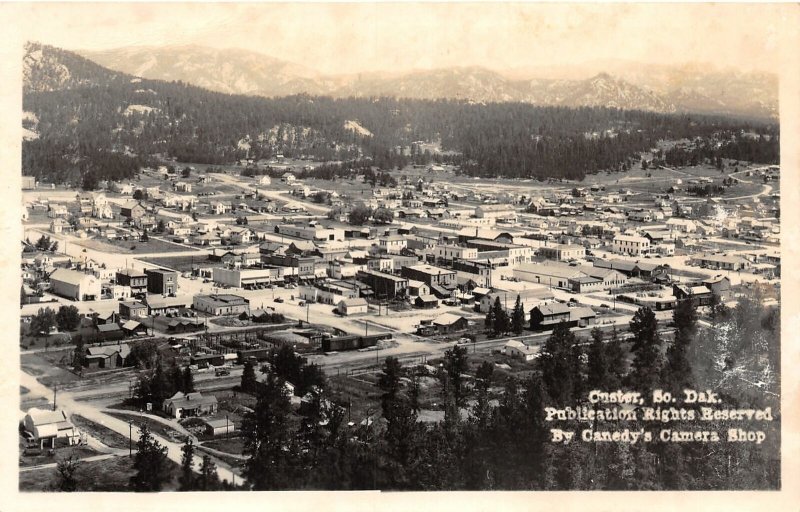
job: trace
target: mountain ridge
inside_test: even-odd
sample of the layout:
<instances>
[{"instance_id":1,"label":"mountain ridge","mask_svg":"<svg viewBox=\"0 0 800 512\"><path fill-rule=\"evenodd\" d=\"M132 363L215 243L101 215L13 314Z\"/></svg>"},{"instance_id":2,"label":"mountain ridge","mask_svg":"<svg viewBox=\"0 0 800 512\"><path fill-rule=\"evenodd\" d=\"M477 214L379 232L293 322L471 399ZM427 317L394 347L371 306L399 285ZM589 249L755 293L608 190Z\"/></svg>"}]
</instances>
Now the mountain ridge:
<instances>
[{"instance_id":1,"label":"mountain ridge","mask_svg":"<svg viewBox=\"0 0 800 512\"><path fill-rule=\"evenodd\" d=\"M586 78L551 78L547 76L525 76L519 72L503 73L480 66L451 67L394 72L378 71L353 74L325 75L305 66L249 50L217 49L195 45L159 47L129 47L97 52L77 51L76 53L112 70L146 78L171 81L178 80L219 92L271 97L299 94L366 97L383 96L423 99L453 98L484 102L516 101L549 106L605 106L665 113L690 112L769 118L778 117L777 78L766 73L750 73L704 69L699 66L667 66L652 64L629 66L618 63L610 66L612 71L596 70Z\"/></svg>"}]
</instances>

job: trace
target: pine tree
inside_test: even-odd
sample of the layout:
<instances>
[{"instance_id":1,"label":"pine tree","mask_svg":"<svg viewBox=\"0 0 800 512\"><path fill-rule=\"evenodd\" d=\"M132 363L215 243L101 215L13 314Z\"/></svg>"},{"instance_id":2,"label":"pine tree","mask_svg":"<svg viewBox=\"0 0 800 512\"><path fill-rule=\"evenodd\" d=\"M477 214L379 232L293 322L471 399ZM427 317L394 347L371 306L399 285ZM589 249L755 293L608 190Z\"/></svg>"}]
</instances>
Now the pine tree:
<instances>
[{"instance_id":1,"label":"pine tree","mask_svg":"<svg viewBox=\"0 0 800 512\"><path fill-rule=\"evenodd\" d=\"M486 314L484 322L485 330L488 332L493 332L494 330L495 319L494 314L494 309L493 304L490 304L489 308Z\"/></svg>"},{"instance_id":2,"label":"pine tree","mask_svg":"<svg viewBox=\"0 0 800 512\"><path fill-rule=\"evenodd\" d=\"M688 356L690 345L696 333L697 315L695 305L691 299L687 299L678 302L672 316L676 327L674 341L668 348L666 352L666 361L663 371L663 379L665 387L677 392L692 385L692 371Z\"/></svg>"},{"instance_id":3,"label":"pine tree","mask_svg":"<svg viewBox=\"0 0 800 512\"><path fill-rule=\"evenodd\" d=\"M140 434L133 466L136 472L131 478L131 485L136 492L156 492L160 490L169 476L169 469L167 465L167 449L152 437L147 424L143 424L140 428Z\"/></svg>"},{"instance_id":4,"label":"pine tree","mask_svg":"<svg viewBox=\"0 0 800 512\"><path fill-rule=\"evenodd\" d=\"M661 372L661 342L658 332L658 323L652 310L646 307L641 307L635 314L630 323L630 329L634 336L634 344L632 350L634 351L633 370L629 378L630 384L645 393L653 389Z\"/></svg>"},{"instance_id":5,"label":"pine tree","mask_svg":"<svg viewBox=\"0 0 800 512\"><path fill-rule=\"evenodd\" d=\"M508 332L510 327L508 315L505 310L498 295L493 306L493 332L495 336L498 336Z\"/></svg>"},{"instance_id":6,"label":"pine tree","mask_svg":"<svg viewBox=\"0 0 800 512\"><path fill-rule=\"evenodd\" d=\"M464 406L466 399L466 391L462 376L466 371L468 367L467 349L457 345L444 352L444 359L443 363L444 371L444 377L451 392L457 407Z\"/></svg>"},{"instance_id":7,"label":"pine tree","mask_svg":"<svg viewBox=\"0 0 800 512\"><path fill-rule=\"evenodd\" d=\"M220 484L216 466L215 464L208 455L204 455L203 458L199 477L197 479L197 489L203 491L213 491L218 489Z\"/></svg>"},{"instance_id":8,"label":"pine tree","mask_svg":"<svg viewBox=\"0 0 800 512\"><path fill-rule=\"evenodd\" d=\"M512 329L514 333L518 335L523 332L526 317L524 307L521 301L520 295L518 293L516 300L512 316Z\"/></svg>"},{"instance_id":9,"label":"pine tree","mask_svg":"<svg viewBox=\"0 0 800 512\"><path fill-rule=\"evenodd\" d=\"M180 486L179 491L189 491L194 490L195 486L194 459L194 446L191 438L188 438L182 448L181 471L179 479Z\"/></svg>"},{"instance_id":10,"label":"pine tree","mask_svg":"<svg viewBox=\"0 0 800 512\"><path fill-rule=\"evenodd\" d=\"M256 381L255 370L252 363L249 359L245 361L240 386L243 392L254 392L256 385Z\"/></svg>"},{"instance_id":11,"label":"pine tree","mask_svg":"<svg viewBox=\"0 0 800 512\"><path fill-rule=\"evenodd\" d=\"M592 389L597 389L605 384L608 371L605 350L603 343L603 333L598 327L594 327L591 331L592 342L588 353L587 384Z\"/></svg>"},{"instance_id":12,"label":"pine tree","mask_svg":"<svg viewBox=\"0 0 800 512\"><path fill-rule=\"evenodd\" d=\"M400 389L400 379L402 375L402 368L401 364L397 358L391 356L386 358L378 380L378 386L384 393L382 397L382 404L385 412L386 407L395 399Z\"/></svg>"},{"instance_id":13,"label":"pine tree","mask_svg":"<svg viewBox=\"0 0 800 512\"><path fill-rule=\"evenodd\" d=\"M565 405L571 401L573 396L573 389L574 365L572 359L572 348L576 341L574 335L563 321L556 325L541 350L541 355L538 360L538 364L541 371L544 388L547 393L554 401L554 405Z\"/></svg>"},{"instance_id":14,"label":"pine tree","mask_svg":"<svg viewBox=\"0 0 800 512\"><path fill-rule=\"evenodd\" d=\"M283 380L278 378L273 372L269 372L266 377L265 384L259 388L257 402L252 412L246 414L242 424L242 435L245 441L244 454L250 456L245 465L245 477L253 490L270 490L285 489L292 481L291 465L292 455L290 451L291 435L289 428L290 402Z\"/></svg>"},{"instance_id":15,"label":"pine tree","mask_svg":"<svg viewBox=\"0 0 800 512\"><path fill-rule=\"evenodd\" d=\"M190 393L195 391L194 380L192 372L189 366L184 368L182 376L182 386L181 388L184 393Z\"/></svg>"},{"instance_id":16,"label":"pine tree","mask_svg":"<svg viewBox=\"0 0 800 512\"><path fill-rule=\"evenodd\" d=\"M85 357L85 351L86 351L82 336L77 337L76 345L73 351L73 355L72 362L73 371L77 373L82 374Z\"/></svg>"}]
</instances>

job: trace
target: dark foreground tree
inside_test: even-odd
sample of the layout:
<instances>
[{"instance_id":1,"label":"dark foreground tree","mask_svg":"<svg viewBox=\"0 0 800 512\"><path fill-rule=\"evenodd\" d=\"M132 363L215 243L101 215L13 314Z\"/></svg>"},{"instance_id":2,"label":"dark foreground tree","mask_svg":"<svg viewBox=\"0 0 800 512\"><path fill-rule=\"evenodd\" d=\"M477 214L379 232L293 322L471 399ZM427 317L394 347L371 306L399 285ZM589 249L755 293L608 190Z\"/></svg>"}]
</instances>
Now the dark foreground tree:
<instances>
[{"instance_id":1,"label":"dark foreground tree","mask_svg":"<svg viewBox=\"0 0 800 512\"><path fill-rule=\"evenodd\" d=\"M179 479L179 491L191 491L195 489L194 455L194 447L191 438L188 438L182 448L181 471Z\"/></svg>"},{"instance_id":2,"label":"dark foreground tree","mask_svg":"<svg viewBox=\"0 0 800 512\"><path fill-rule=\"evenodd\" d=\"M270 371L263 386L259 388L257 402L252 412L246 414L242 424L242 434L245 441L244 452L249 458L245 464L245 477L253 490L269 490L286 489L294 481L291 466L292 457L291 450L291 433L288 422L291 409L289 398L283 381Z\"/></svg>"},{"instance_id":3,"label":"dark foreground tree","mask_svg":"<svg viewBox=\"0 0 800 512\"><path fill-rule=\"evenodd\" d=\"M167 456L167 449L152 437L147 424L143 424L140 428L140 435L137 445L137 451L133 466L136 472L131 478L131 487L138 492L159 492L169 476L169 472Z\"/></svg>"}]
</instances>

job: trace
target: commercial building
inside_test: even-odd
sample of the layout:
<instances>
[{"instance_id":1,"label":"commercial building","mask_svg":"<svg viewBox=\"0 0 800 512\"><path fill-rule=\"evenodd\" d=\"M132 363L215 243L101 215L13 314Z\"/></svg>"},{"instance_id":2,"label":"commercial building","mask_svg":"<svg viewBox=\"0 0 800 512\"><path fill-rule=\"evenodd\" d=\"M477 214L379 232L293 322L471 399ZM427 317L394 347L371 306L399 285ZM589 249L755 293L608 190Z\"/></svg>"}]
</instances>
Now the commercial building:
<instances>
[{"instance_id":1,"label":"commercial building","mask_svg":"<svg viewBox=\"0 0 800 512\"><path fill-rule=\"evenodd\" d=\"M117 285L128 287L131 295L143 294L147 292L148 284L148 276L144 272L130 268L117 271L115 281Z\"/></svg>"},{"instance_id":2,"label":"commercial building","mask_svg":"<svg viewBox=\"0 0 800 512\"><path fill-rule=\"evenodd\" d=\"M66 269L56 269L50 276L51 293L67 298L80 301L87 301L96 300L101 297L101 282L94 275Z\"/></svg>"},{"instance_id":3,"label":"commercial building","mask_svg":"<svg viewBox=\"0 0 800 512\"><path fill-rule=\"evenodd\" d=\"M540 247L536 254L547 259L559 261L566 261L583 258L586 256L586 251L583 246L570 244L556 244L558 245Z\"/></svg>"},{"instance_id":4,"label":"commercial building","mask_svg":"<svg viewBox=\"0 0 800 512\"><path fill-rule=\"evenodd\" d=\"M456 271L428 265L417 265L409 267L403 267L401 271L402 276L411 280L420 281L428 285L432 293L439 298L445 298L450 297L457 284Z\"/></svg>"},{"instance_id":5,"label":"commercial building","mask_svg":"<svg viewBox=\"0 0 800 512\"><path fill-rule=\"evenodd\" d=\"M618 234L613 240L613 253L622 254L634 256L638 256L646 254L650 251L650 240L645 237L633 235L626 235Z\"/></svg>"},{"instance_id":6,"label":"commercial building","mask_svg":"<svg viewBox=\"0 0 800 512\"><path fill-rule=\"evenodd\" d=\"M178 274L176 271L161 269L145 269L147 288L147 292L152 293L166 295L171 295L177 293L178 283Z\"/></svg>"},{"instance_id":7,"label":"commercial building","mask_svg":"<svg viewBox=\"0 0 800 512\"><path fill-rule=\"evenodd\" d=\"M404 298L408 287L408 278L396 276L392 274L370 270L363 270L358 272L357 279L371 288L375 296L379 298L387 298L391 299L398 298Z\"/></svg>"},{"instance_id":8,"label":"commercial building","mask_svg":"<svg viewBox=\"0 0 800 512\"><path fill-rule=\"evenodd\" d=\"M232 315L238 315L244 312L249 315L250 309L248 300L240 296L229 294L214 294L210 295L195 295L193 301L193 309L207 313L213 316Z\"/></svg>"}]
</instances>

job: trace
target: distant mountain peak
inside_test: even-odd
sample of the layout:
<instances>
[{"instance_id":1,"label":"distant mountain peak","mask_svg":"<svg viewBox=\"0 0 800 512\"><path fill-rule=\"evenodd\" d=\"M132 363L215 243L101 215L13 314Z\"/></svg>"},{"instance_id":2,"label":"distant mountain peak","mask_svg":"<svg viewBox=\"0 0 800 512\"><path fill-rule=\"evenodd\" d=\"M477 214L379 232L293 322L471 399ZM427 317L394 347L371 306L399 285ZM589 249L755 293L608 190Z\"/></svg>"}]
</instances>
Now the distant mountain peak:
<instances>
[{"instance_id":1,"label":"distant mountain peak","mask_svg":"<svg viewBox=\"0 0 800 512\"><path fill-rule=\"evenodd\" d=\"M661 112L694 112L769 118L776 118L778 113L777 80L770 74L737 72L695 65L668 66L622 62L597 63L594 73L585 78L549 79L545 73L522 79L519 71L514 79L495 70L473 65L395 72L367 72L348 75L324 75L306 66L248 50L212 48L194 44L160 47L129 47L97 52L80 52L97 70L68 56L70 65L56 58L43 67L42 59L54 58L56 49L32 42L26 45L25 78L26 88L33 90L49 90L91 83L111 78L102 74L114 73L101 67L143 78L183 82L222 93L274 97L301 94L349 97L391 96L424 99L452 98L481 102L504 102L513 101L573 107L584 106L600 106ZM576 78L578 72L562 73Z\"/></svg>"}]
</instances>

